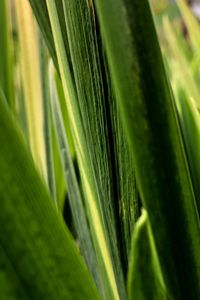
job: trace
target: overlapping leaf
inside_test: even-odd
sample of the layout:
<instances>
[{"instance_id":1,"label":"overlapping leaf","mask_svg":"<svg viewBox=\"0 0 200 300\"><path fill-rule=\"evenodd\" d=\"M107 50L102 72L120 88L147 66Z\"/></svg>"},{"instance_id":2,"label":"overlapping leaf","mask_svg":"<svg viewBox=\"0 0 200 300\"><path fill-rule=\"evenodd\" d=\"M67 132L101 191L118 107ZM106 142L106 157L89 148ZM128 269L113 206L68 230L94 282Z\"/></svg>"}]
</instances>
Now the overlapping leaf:
<instances>
[{"instance_id":1,"label":"overlapping leaf","mask_svg":"<svg viewBox=\"0 0 200 300\"><path fill-rule=\"evenodd\" d=\"M148 1L109 1L95 0L96 6L99 17L114 86L123 122L124 123L133 155L139 189L143 203L148 213L163 274L170 294L176 299L196 299L199 294L200 270L199 265L200 234L199 217L196 208L193 190L183 147L172 96L168 84L164 69L161 55L156 36Z\"/></svg>"},{"instance_id":2,"label":"overlapping leaf","mask_svg":"<svg viewBox=\"0 0 200 300\"><path fill-rule=\"evenodd\" d=\"M64 224L60 216L58 215L42 181L36 171L32 160L25 146L24 141L14 119L10 115L1 97L0 100L0 138L1 142L0 155L0 197L1 201L0 220L0 289L1 299L14 299L18 300L25 299L99 299L97 291L67 228Z\"/></svg>"}]
</instances>

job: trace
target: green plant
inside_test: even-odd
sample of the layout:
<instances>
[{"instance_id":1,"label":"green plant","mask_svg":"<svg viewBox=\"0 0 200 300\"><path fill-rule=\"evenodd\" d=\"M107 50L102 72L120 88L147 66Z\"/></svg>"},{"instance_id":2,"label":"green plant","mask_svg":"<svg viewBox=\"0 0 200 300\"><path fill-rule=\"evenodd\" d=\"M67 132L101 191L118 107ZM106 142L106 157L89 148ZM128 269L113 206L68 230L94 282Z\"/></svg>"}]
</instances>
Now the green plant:
<instances>
[{"instance_id":1,"label":"green plant","mask_svg":"<svg viewBox=\"0 0 200 300\"><path fill-rule=\"evenodd\" d=\"M0 5L2 48L0 62L0 191L1 200L0 219L0 299L110 299L197 299L200 292L200 245L198 175L199 116L194 104L188 97L198 98L197 77L193 80L190 74L182 78L181 85L176 88L174 77L170 77L174 92L174 97L166 74L148 0L29 0L31 9L27 0L2 1ZM164 20L164 28L174 40L169 42L171 49L180 56L182 65L188 67L186 58L182 51L169 22ZM191 41L196 48L198 44L198 25L193 21L193 27L197 28L195 38ZM193 133L198 140L194 146L191 137ZM181 105L180 98L185 99L187 106ZM168 58L168 66L172 73L172 63ZM184 89L184 82L190 82L189 88ZM183 5L184 15L191 17Z\"/></svg>"}]
</instances>

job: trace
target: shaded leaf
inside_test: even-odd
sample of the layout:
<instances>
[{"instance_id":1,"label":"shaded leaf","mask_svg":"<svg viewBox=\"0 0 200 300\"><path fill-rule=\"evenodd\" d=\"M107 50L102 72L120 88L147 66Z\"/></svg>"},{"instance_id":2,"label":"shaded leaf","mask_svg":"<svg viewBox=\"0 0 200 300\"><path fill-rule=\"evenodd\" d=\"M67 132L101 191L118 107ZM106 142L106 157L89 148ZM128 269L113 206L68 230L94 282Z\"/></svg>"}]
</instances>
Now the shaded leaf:
<instances>
[{"instance_id":1,"label":"shaded leaf","mask_svg":"<svg viewBox=\"0 0 200 300\"><path fill-rule=\"evenodd\" d=\"M136 225L133 236L132 245L132 249L130 255L130 260L128 278L128 289L129 299L140 300L160 300L169 299L167 295L166 288L164 284L160 267L152 234L149 224L147 212L144 209L141 216L137 222Z\"/></svg>"},{"instance_id":2,"label":"shaded leaf","mask_svg":"<svg viewBox=\"0 0 200 300\"><path fill-rule=\"evenodd\" d=\"M170 296L176 299L197 299L200 292L200 235L199 218L196 208L193 190L184 151L174 106L174 103L165 73L151 13L148 1L95 0L109 63L116 96L119 104L122 120L126 130L133 157L139 191L144 205L147 210L163 274Z\"/></svg>"},{"instance_id":3,"label":"shaded leaf","mask_svg":"<svg viewBox=\"0 0 200 300\"><path fill-rule=\"evenodd\" d=\"M53 300L62 299L99 299L97 291L75 246L70 234L64 224L62 219L57 213L43 183L38 175L25 147L23 138L16 125L16 121L10 115L1 98L0 101L0 139L1 143L0 152L0 196L1 200L0 221L0 267L0 294L2 299L36 299L34 300L43 299Z\"/></svg>"}]
</instances>

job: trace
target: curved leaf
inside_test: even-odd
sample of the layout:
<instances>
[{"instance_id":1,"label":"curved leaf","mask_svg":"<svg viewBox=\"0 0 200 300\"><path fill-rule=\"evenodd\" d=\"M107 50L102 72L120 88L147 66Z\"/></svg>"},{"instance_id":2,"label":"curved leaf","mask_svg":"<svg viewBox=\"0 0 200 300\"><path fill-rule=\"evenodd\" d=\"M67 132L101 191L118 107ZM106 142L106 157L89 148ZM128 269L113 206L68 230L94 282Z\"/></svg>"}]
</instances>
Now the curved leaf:
<instances>
[{"instance_id":1,"label":"curved leaf","mask_svg":"<svg viewBox=\"0 0 200 300\"><path fill-rule=\"evenodd\" d=\"M97 291L79 254L70 234L61 218L57 213L52 201L34 167L33 162L29 156L23 140L14 120L10 115L1 97L0 102L0 174L0 255L0 291L1 299L19 299L51 300L70 299L99 299Z\"/></svg>"},{"instance_id":2,"label":"curved leaf","mask_svg":"<svg viewBox=\"0 0 200 300\"><path fill-rule=\"evenodd\" d=\"M130 255L130 260L128 278L128 291L129 299L140 300L161 300L168 299L166 288L164 284L160 267L150 226L149 225L148 216L147 212L143 210L141 215L136 224L133 237L132 244L132 249Z\"/></svg>"}]
</instances>

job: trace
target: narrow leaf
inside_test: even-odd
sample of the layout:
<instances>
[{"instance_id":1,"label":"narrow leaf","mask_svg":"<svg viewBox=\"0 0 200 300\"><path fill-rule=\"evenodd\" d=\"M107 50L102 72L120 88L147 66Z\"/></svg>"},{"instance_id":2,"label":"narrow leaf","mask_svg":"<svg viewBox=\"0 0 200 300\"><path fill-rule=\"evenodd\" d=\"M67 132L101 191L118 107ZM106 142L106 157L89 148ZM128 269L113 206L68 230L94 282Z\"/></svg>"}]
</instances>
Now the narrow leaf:
<instances>
[{"instance_id":1,"label":"narrow leaf","mask_svg":"<svg viewBox=\"0 0 200 300\"><path fill-rule=\"evenodd\" d=\"M169 299L167 295L166 288L164 284L160 267L152 234L149 224L147 212L143 210L142 214L136 224L133 237L131 254L130 255L130 260L128 278L128 287L129 299L140 300L160 300Z\"/></svg>"},{"instance_id":2,"label":"narrow leaf","mask_svg":"<svg viewBox=\"0 0 200 300\"><path fill-rule=\"evenodd\" d=\"M13 64L13 53L12 51L13 49L11 31L11 20L9 10L10 6L9 5L9 1L5 0L1 0L0 3L0 86L3 91L8 102L12 110L15 111L14 96L14 87Z\"/></svg>"},{"instance_id":3,"label":"narrow leaf","mask_svg":"<svg viewBox=\"0 0 200 300\"><path fill-rule=\"evenodd\" d=\"M84 187L84 191L87 195L87 207L91 224L91 229L93 233L94 243L96 251L100 254L97 257L102 276L101 278L104 283L105 293L108 293L108 299L118 299L118 294L117 287L113 270L112 261L110 256L107 238L105 229L101 214L99 212L97 198L98 200L98 194L96 184L88 154L89 150L85 140L85 136L81 122L81 118L79 108L77 101L77 96L76 89L74 85L73 75L70 70L70 63L67 58L59 21L57 9L55 1L51 1L47 0L47 5L50 19L53 33L54 41L56 48L59 70L63 86L68 112L70 117L73 134L79 165Z\"/></svg>"},{"instance_id":4,"label":"narrow leaf","mask_svg":"<svg viewBox=\"0 0 200 300\"><path fill-rule=\"evenodd\" d=\"M40 68L40 61L39 46L36 26L29 3L25 0L15 1L15 6L17 14L19 36L20 46L20 57L21 73L25 107L28 126L28 135L30 147L32 153L36 164L38 168L43 175L46 180L47 177L45 148L44 141L44 137L43 118L44 116L42 98L43 97L42 90Z\"/></svg>"},{"instance_id":5,"label":"narrow leaf","mask_svg":"<svg viewBox=\"0 0 200 300\"><path fill-rule=\"evenodd\" d=\"M96 268L96 258L89 228L87 220L86 210L84 208L84 204L81 195L75 172L72 159L70 154L70 150L65 130L64 122L63 122L61 110L59 104L58 97L55 86L53 66L51 64L50 73L50 80L51 102L51 110L56 131L62 163L62 166L64 170L65 179L67 187L68 196L71 208L74 223L77 234L78 240L80 247L81 252L84 257L87 264L91 272L100 288L100 286L97 269Z\"/></svg>"}]
</instances>

